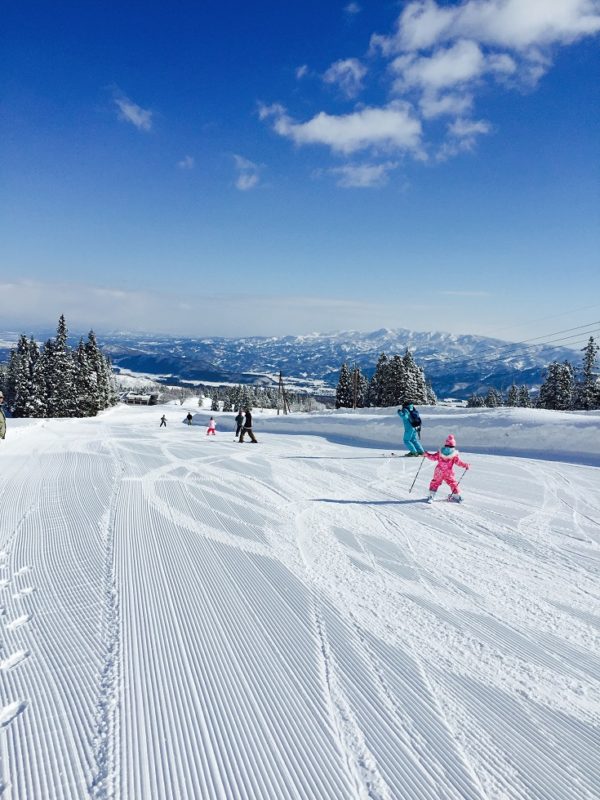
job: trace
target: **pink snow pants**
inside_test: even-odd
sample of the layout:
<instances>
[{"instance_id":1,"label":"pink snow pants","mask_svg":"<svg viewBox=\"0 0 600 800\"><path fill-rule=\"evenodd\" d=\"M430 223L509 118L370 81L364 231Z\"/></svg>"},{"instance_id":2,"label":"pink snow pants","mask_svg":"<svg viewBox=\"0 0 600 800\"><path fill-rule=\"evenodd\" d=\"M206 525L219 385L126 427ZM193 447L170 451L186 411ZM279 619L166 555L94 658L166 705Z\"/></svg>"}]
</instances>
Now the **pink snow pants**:
<instances>
[{"instance_id":1,"label":"pink snow pants","mask_svg":"<svg viewBox=\"0 0 600 800\"><path fill-rule=\"evenodd\" d=\"M443 482L447 483L453 493L459 493L459 488L458 483L452 469L444 469L442 465L437 465L428 489L432 492L435 492Z\"/></svg>"},{"instance_id":2,"label":"pink snow pants","mask_svg":"<svg viewBox=\"0 0 600 800\"><path fill-rule=\"evenodd\" d=\"M206 435L216 435L216 430L212 428L209 428L207 431Z\"/></svg>"}]
</instances>

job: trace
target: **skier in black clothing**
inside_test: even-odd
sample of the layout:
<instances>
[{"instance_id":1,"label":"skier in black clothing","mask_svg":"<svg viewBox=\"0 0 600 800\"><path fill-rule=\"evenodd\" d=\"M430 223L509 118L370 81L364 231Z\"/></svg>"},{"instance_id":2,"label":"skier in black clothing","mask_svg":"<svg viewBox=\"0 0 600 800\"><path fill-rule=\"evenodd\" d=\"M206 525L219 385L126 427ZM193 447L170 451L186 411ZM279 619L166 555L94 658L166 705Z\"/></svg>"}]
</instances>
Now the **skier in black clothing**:
<instances>
[{"instance_id":1,"label":"skier in black clothing","mask_svg":"<svg viewBox=\"0 0 600 800\"><path fill-rule=\"evenodd\" d=\"M252 428L252 417L251 413L249 409L245 409L245 414L243 427L239 439L239 443L243 442L245 433L247 433L253 443L258 443L253 433Z\"/></svg>"},{"instance_id":2,"label":"skier in black clothing","mask_svg":"<svg viewBox=\"0 0 600 800\"><path fill-rule=\"evenodd\" d=\"M186 417L187 423L190 427L192 424L192 420L193 418L190 412L189 411Z\"/></svg>"},{"instance_id":3,"label":"skier in black clothing","mask_svg":"<svg viewBox=\"0 0 600 800\"><path fill-rule=\"evenodd\" d=\"M244 419L244 415L240 407L235 418L236 426L235 438L239 438L239 436L242 430Z\"/></svg>"},{"instance_id":4,"label":"skier in black clothing","mask_svg":"<svg viewBox=\"0 0 600 800\"><path fill-rule=\"evenodd\" d=\"M158 427L167 427L167 420L166 415L163 414L161 418L160 426Z\"/></svg>"}]
</instances>

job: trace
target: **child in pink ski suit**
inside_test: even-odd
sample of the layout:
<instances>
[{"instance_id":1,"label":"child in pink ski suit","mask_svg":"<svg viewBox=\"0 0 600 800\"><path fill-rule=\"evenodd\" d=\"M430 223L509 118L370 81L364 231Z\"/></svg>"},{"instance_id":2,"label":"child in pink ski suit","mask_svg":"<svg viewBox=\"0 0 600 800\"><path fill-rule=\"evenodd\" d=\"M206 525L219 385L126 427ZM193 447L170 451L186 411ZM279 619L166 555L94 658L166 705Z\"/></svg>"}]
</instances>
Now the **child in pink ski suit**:
<instances>
[{"instance_id":1,"label":"child in pink ski suit","mask_svg":"<svg viewBox=\"0 0 600 800\"><path fill-rule=\"evenodd\" d=\"M216 423L213 417L211 417L208 424L206 435L216 435Z\"/></svg>"},{"instance_id":2,"label":"child in pink ski suit","mask_svg":"<svg viewBox=\"0 0 600 800\"><path fill-rule=\"evenodd\" d=\"M461 460L456 445L455 437L451 433L447 438L444 445L438 452L434 453L425 452L423 456L437 463L429 488L430 493L427 499L429 503L432 502L436 492L442 482L446 482L453 492L448 499L455 501L461 502L462 498L459 492L459 487L453 469L455 465L467 470L469 469L469 464Z\"/></svg>"}]
</instances>

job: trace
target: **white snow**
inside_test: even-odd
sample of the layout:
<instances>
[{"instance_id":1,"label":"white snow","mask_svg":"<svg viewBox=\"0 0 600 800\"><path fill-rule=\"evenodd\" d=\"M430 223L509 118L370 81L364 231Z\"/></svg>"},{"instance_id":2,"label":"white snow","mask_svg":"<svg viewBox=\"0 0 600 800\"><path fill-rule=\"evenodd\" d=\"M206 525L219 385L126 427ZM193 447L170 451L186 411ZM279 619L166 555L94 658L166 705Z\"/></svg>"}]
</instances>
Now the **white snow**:
<instances>
[{"instance_id":1,"label":"white snow","mask_svg":"<svg viewBox=\"0 0 600 800\"><path fill-rule=\"evenodd\" d=\"M255 412L257 446L233 441L233 414L216 414L191 403L168 407L168 428L158 428L164 407L119 407L93 420L9 420L7 439L0 443L0 601L2 625L0 660L0 795L31 800L97 798L125 800L249 799L303 800L573 799L600 798L600 478L600 414L452 408L422 409L424 445L434 450L451 431L471 469L463 480L464 504L422 503L434 465L417 459L389 458L389 452L403 452L401 427L394 409L284 416ZM204 426L212 413L217 420L217 437L206 437ZM197 425L183 424L189 409Z\"/></svg>"}]
</instances>

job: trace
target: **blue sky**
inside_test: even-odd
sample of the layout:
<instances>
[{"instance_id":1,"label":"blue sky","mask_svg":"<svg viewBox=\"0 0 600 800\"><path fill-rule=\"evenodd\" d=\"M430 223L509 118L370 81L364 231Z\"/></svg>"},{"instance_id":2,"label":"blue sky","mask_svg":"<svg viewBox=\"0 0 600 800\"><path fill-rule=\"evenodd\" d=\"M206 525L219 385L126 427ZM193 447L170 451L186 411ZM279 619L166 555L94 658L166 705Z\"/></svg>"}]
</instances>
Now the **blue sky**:
<instances>
[{"instance_id":1,"label":"blue sky","mask_svg":"<svg viewBox=\"0 0 600 800\"><path fill-rule=\"evenodd\" d=\"M4 8L0 78L1 96L0 316L3 328L53 323L63 311L73 328L132 329L193 335L272 335L392 327L496 335L517 341L600 319L599 218L599 68L600 1L591 0L466 0L462 2L229 2L132 4L23 2Z\"/></svg>"}]
</instances>

